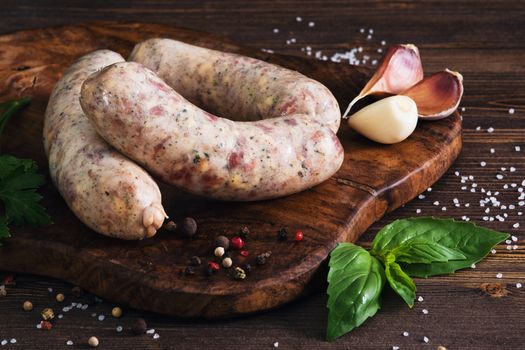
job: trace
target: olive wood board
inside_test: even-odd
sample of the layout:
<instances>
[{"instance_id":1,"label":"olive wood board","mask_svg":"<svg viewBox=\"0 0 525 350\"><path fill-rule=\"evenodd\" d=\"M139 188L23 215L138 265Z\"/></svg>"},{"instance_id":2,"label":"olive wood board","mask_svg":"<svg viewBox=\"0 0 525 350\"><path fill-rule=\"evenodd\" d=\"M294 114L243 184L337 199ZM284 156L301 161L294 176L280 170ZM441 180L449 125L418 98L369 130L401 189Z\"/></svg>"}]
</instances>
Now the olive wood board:
<instances>
[{"instance_id":1,"label":"olive wood board","mask_svg":"<svg viewBox=\"0 0 525 350\"><path fill-rule=\"evenodd\" d=\"M415 132L405 141L392 145L382 145L369 141L353 132L342 122L338 135L346 151L342 168L327 181L306 191L279 199L254 202L223 202L199 198L162 184L163 202L169 215L176 219L188 216L196 218L199 232L190 240L174 232L160 232L153 238L140 241L123 241L102 236L88 229L74 216L49 180L42 190L43 202L55 223L41 228L24 227L12 229L12 238L6 239L0 249L0 269L49 276L65 280L110 301L143 310L183 317L217 318L256 312L280 306L322 285L326 277L326 258L338 242L355 242L373 222L412 199L439 179L457 157L461 149L461 120L457 112L448 118L433 122L420 122ZM309 58L271 54L254 48L242 47L216 35L165 25L137 23L98 22L88 24L31 30L0 36L0 101L31 95L32 103L14 117L8 125L2 138L2 152L36 160L42 172L47 174L48 167L41 140L45 107L52 88L66 68L82 55L97 49L111 49L127 57L135 43L153 37L168 37L210 48L244 54L296 70L325 84L334 94L343 110L373 73L367 69L346 64L320 61ZM181 274L192 255L200 256L204 264L213 259L213 241L218 234L234 237L243 225L251 230L245 246L250 256L242 258L237 251L231 251L235 266L250 262L253 268L245 280L233 280L230 269L222 269L210 277L201 266L192 277ZM264 266L255 264L256 255L267 251L273 252ZM278 240L277 232L282 227L288 228L291 237L285 241ZM299 229L305 234L302 241L294 242L293 235Z\"/></svg>"}]
</instances>

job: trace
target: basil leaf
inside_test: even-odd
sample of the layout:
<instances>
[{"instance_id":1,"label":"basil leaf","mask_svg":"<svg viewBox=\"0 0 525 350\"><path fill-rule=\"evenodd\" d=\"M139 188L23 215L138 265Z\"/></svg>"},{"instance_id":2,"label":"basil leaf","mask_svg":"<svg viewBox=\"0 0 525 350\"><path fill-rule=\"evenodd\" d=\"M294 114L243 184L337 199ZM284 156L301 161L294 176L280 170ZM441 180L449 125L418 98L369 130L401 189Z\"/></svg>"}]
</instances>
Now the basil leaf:
<instances>
[{"instance_id":1,"label":"basil leaf","mask_svg":"<svg viewBox=\"0 0 525 350\"><path fill-rule=\"evenodd\" d=\"M450 219L440 219L429 217L421 217L397 220L381 229L374 240L371 253L381 258L389 253L400 254L400 258L395 259L400 262L401 268L411 277L427 277L435 275L452 273L459 269L466 268L479 261L485 257L495 245L506 239L509 235L478 226L468 222L461 222ZM420 252L409 257L410 247L415 242L424 242L429 244L426 248L422 245L417 246L428 254L423 256ZM428 262L431 256L439 256L443 259L447 254L452 255L459 252L465 257L461 259L451 259L447 261L436 261ZM451 251L439 250L439 246L450 249Z\"/></svg>"},{"instance_id":2,"label":"basil leaf","mask_svg":"<svg viewBox=\"0 0 525 350\"><path fill-rule=\"evenodd\" d=\"M416 295L416 286L413 281L401 268L397 263L393 261L388 261L385 267L385 274L388 281L392 289L399 295L400 295L410 308L414 307L413 306Z\"/></svg>"},{"instance_id":3,"label":"basil leaf","mask_svg":"<svg viewBox=\"0 0 525 350\"><path fill-rule=\"evenodd\" d=\"M330 256L327 293L328 297L327 307L329 310L327 330L327 340L333 340L359 326L368 318L374 315L380 307L380 295L385 282L385 277L381 263L366 250L351 243L340 243L332 252Z\"/></svg>"},{"instance_id":4,"label":"basil leaf","mask_svg":"<svg viewBox=\"0 0 525 350\"><path fill-rule=\"evenodd\" d=\"M456 249L450 248L436 242L428 242L414 241L395 250L396 261L408 263L422 263L429 264L433 262L446 262L450 260L459 260L466 259L466 256Z\"/></svg>"}]
</instances>

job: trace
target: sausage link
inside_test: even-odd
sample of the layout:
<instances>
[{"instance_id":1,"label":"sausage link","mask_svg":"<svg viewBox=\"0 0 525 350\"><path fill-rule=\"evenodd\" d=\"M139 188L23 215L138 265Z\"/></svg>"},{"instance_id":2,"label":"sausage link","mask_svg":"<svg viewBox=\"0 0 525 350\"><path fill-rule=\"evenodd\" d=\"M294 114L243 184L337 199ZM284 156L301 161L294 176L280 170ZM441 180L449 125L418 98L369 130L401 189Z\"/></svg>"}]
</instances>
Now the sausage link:
<instances>
[{"instance_id":1,"label":"sausage link","mask_svg":"<svg viewBox=\"0 0 525 350\"><path fill-rule=\"evenodd\" d=\"M44 147L48 157L51 178L70 208L79 219L92 229L105 235L123 239L140 239L154 235L163 222L166 215L161 203L161 194L156 183L143 169L116 151L100 137L84 114L78 102L82 83L89 75L111 64L124 61L119 54L106 50L99 50L82 57L68 69L53 89L45 114L43 137Z\"/></svg>"},{"instance_id":2,"label":"sausage link","mask_svg":"<svg viewBox=\"0 0 525 350\"><path fill-rule=\"evenodd\" d=\"M329 90L324 85L297 72L253 58L204 48L169 39L153 38L136 45L128 60L140 63L153 71L170 86L191 102L219 116L234 120L249 121L272 118L296 114L310 115L319 125L326 126L336 133L339 127L341 116L337 101Z\"/></svg>"},{"instance_id":3,"label":"sausage link","mask_svg":"<svg viewBox=\"0 0 525 350\"><path fill-rule=\"evenodd\" d=\"M303 113L251 122L237 122L212 115L191 103L171 88L154 73L140 64L133 62L113 64L88 78L83 84L80 101L84 111L102 137L120 151L142 164L167 182L183 188L193 193L218 199L247 201L278 197L301 191L324 181L338 170L343 160L343 149L337 137L330 127L321 125L313 116Z\"/></svg>"}]
</instances>

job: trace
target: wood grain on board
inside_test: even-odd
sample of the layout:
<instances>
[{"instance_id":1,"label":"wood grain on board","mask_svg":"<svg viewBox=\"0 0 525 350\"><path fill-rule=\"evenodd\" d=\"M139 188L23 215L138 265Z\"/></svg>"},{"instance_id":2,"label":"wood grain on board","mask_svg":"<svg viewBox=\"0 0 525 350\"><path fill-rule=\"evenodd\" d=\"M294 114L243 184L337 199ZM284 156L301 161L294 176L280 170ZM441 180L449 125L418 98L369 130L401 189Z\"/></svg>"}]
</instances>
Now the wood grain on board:
<instances>
[{"instance_id":1,"label":"wood grain on board","mask_svg":"<svg viewBox=\"0 0 525 350\"><path fill-rule=\"evenodd\" d=\"M461 148L461 122L458 113L439 122L421 122L414 134L402 143L386 146L370 142L350 131L344 122L338 134L345 150L345 161L339 172L323 184L298 194L275 200L249 203L221 202L201 199L162 185L164 204L169 215L178 218L190 216L197 220L199 228L197 236L191 240L163 231L153 238L137 242L126 242L104 237L92 232L75 218L55 189L48 184L43 191L44 202L54 221L53 225L36 229L28 227L13 230L13 236L0 249L0 269L31 273L58 278L78 285L103 298L139 309L178 316L211 318L250 313L277 307L306 293L326 277L321 264L339 241L355 242L368 227L386 213L406 203L439 179L457 157ZM100 48L111 49L127 56L135 43L150 37L169 37L206 47L244 54L294 69L325 84L343 106L357 94L370 74L370 70L298 57L275 55L236 45L218 36L171 26L148 24L106 22L102 23L46 28L0 36L0 100L30 95L34 101L10 123L3 138L2 151L19 156L36 159L44 172L48 170L41 140L44 111L51 89L66 68L81 55ZM254 268L244 281L233 280L231 270L223 269L210 278L200 267L194 276L185 276L180 273L187 265L191 256L198 255L205 263L212 258L213 240L221 233L233 238L245 224L252 231L245 245L251 256L243 257L232 251L235 266L250 263ZM288 228L291 237L296 230L304 231L305 239L300 242L277 240L277 231L282 227ZM256 266L255 256L271 250L272 255L264 266Z\"/></svg>"}]
</instances>

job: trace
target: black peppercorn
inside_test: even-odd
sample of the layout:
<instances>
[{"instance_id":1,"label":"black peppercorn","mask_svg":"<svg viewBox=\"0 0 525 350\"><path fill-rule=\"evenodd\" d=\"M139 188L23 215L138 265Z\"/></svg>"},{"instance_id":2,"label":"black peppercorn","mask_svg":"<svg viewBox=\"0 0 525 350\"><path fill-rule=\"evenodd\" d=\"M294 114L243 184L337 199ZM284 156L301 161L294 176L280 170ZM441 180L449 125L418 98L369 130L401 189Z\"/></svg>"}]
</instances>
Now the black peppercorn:
<instances>
[{"instance_id":1,"label":"black peppercorn","mask_svg":"<svg viewBox=\"0 0 525 350\"><path fill-rule=\"evenodd\" d=\"M266 264L266 256L263 255L263 254L256 256L256 261L258 265L262 265Z\"/></svg>"},{"instance_id":2,"label":"black peppercorn","mask_svg":"<svg viewBox=\"0 0 525 350\"><path fill-rule=\"evenodd\" d=\"M187 275L193 275L195 274L194 270L192 266L187 266L184 271L184 274Z\"/></svg>"},{"instance_id":3,"label":"black peppercorn","mask_svg":"<svg viewBox=\"0 0 525 350\"><path fill-rule=\"evenodd\" d=\"M170 220L163 225L163 229L165 229L167 231L175 231L177 228L177 224L173 221Z\"/></svg>"},{"instance_id":4,"label":"black peppercorn","mask_svg":"<svg viewBox=\"0 0 525 350\"><path fill-rule=\"evenodd\" d=\"M194 236L196 234L197 230L197 224L196 222L193 218L187 217L182 220L180 230L181 234L185 237L190 238Z\"/></svg>"},{"instance_id":5,"label":"black peppercorn","mask_svg":"<svg viewBox=\"0 0 525 350\"><path fill-rule=\"evenodd\" d=\"M278 232L278 239L281 240L285 240L287 239L288 231L287 229L283 227L284 228L280 228Z\"/></svg>"},{"instance_id":6,"label":"black peppercorn","mask_svg":"<svg viewBox=\"0 0 525 350\"><path fill-rule=\"evenodd\" d=\"M192 256L190 259L190 265L195 266L200 266L201 264L201 259L197 256Z\"/></svg>"},{"instance_id":7,"label":"black peppercorn","mask_svg":"<svg viewBox=\"0 0 525 350\"><path fill-rule=\"evenodd\" d=\"M225 236L223 235L219 235L221 236L217 236L215 240L215 247L223 247L226 251L229 247L230 243L229 239Z\"/></svg>"},{"instance_id":8,"label":"black peppercorn","mask_svg":"<svg viewBox=\"0 0 525 350\"><path fill-rule=\"evenodd\" d=\"M137 319L136 319L132 326L131 331L132 329L133 334L138 335L144 334L145 333L147 329L147 325L144 319L140 318L139 318Z\"/></svg>"},{"instance_id":9,"label":"black peppercorn","mask_svg":"<svg viewBox=\"0 0 525 350\"><path fill-rule=\"evenodd\" d=\"M239 236L243 238L243 239L247 239L250 233L250 232L247 226L243 226L240 231L239 234Z\"/></svg>"},{"instance_id":10,"label":"black peppercorn","mask_svg":"<svg viewBox=\"0 0 525 350\"><path fill-rule=\"evenodd\" d=\"M243 270L247 273L250 273L252 269L252 266L249 264L245 264L242 266Z\"/></svg>"}]
</instances>

